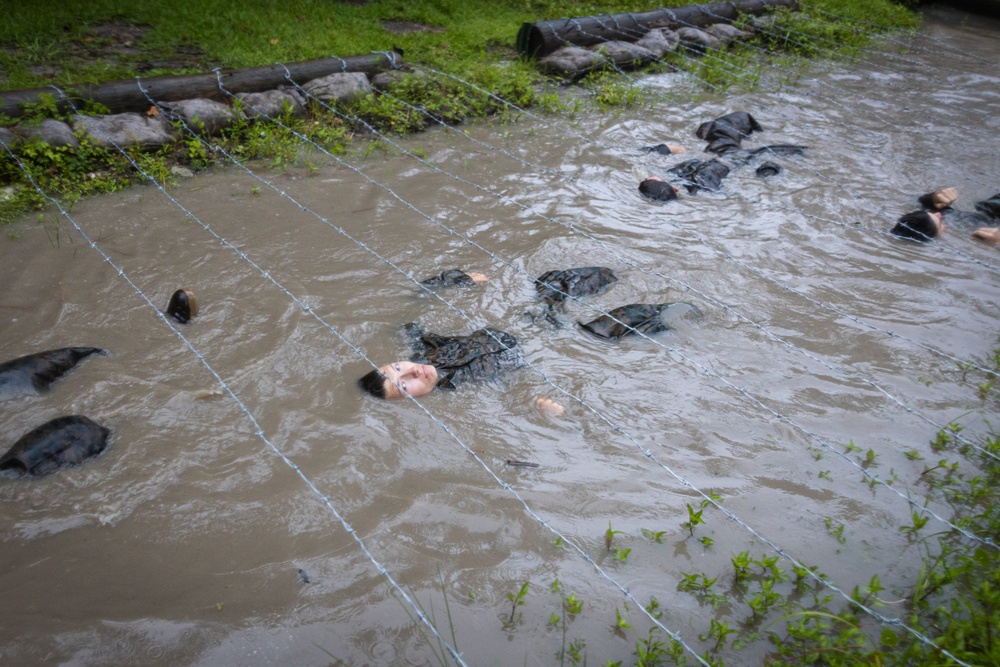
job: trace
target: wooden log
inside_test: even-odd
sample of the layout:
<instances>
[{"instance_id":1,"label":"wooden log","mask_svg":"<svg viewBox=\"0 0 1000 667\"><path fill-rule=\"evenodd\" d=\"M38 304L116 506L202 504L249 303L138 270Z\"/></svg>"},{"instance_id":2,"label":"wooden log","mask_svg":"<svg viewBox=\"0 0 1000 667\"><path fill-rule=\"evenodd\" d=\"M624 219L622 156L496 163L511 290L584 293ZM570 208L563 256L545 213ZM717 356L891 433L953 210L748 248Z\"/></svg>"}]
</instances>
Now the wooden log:
<instances>
[{"instance_id":1,"label":"wooden log","mask_svg":"<svg viewBox=\"0 0 1000 667\"><path fill-rule=\"evenodd\" d=\"M720 2L639 13L629 13L565 19L523 24L517 36L516 42L519 53L526 56L541 58L566 45L588 46L611 40L636 41L652 29L663 28L698 27L735 20L741 14L763 14L777 7L797 8L799 0L736 0L732 2Z\"/></svg>"},{"instance_id":2,"label":"wooden log","mask_svg":"<svg viewBox=\"0 0 1000 667\"><path fill-rule=\"evenodd\" d=\"M285 66L294 82L299 84L338 72L363 72L370 75L397 67L403 61L397 53L382 52L344 58L332 57L286 65L274 65L234 70L222 70L218 79L215 73L192 75L168 76L115 81L101 84L68 85L58 87L77 107L84 99L99 103L114 113L146 110L152 105L140 88L140 84L155 101L175 101L198 98L205 98L228 103L229 97L219 86L219 81L231 93L264 91L276 88L281 85L290 85L286 77ZM22 104L37 103L41 94L53 95L58 100L63 96L52 86L25 90L0 92L0 113L10 117L20 117L23 113ZM60 102L60 108L65 110L71 107L67 102Z\"/></svg>"}]
</instances>

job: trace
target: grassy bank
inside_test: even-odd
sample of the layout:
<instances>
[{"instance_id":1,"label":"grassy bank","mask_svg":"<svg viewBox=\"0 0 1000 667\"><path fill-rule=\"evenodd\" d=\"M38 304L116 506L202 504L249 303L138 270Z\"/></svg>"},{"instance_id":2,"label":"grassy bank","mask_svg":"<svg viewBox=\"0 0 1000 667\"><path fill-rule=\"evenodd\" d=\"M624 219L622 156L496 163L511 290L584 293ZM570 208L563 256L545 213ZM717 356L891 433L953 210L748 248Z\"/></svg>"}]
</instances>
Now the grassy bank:
<instances>
[{"instance_id":1,"label":"grassy bank","mask_svg":"<svg viewBox=\"0 0 1000 667\"><path fill-rule=\"evenodd\" d=\"M421 61L463 76L484 65L515 59L514 39L521 22L694 4L689 2L650 3L646 0L497 0L493 2L374 0L296 0L234 3L223 0L179 0L169 3L131 3L120 0L93 0L84 4L42 0L9 7L0 26L0 67L5 73L0 82L2 89L18 89L54 83L62 85L170 73L205 71L213 67L245 67L341 55L355 55L398 46ZM912 24L912 17L897 4L881 0L825 0L814 4L839 15L891 26ZM830 34L839 32L831 23Z\"/></svg>"},{"instance_id":2,"label":"grassy bank","mask_svg":"<svg viewBox=\"0 0 1000 667\"><path fill-rule=\"evenodd\" d=\"M13 90L54 84L61 87L142 76L206 72L215 67L236 68L305 60L334 55L348 56L395 48L404 50L406 60L439 69L481 88L481 92L452 79L433 77L406 86L395 93L403 102L373 96L345 108L340 116L314 106L307 118L287 119L288 128L242 123L215 139L240 158L269 160L278 167L301 153L299 133L334 154L371 136L367 125L394 134L416 132L436 121L457 123L506 111L492 94L521 106L553 111L568 109L539 75L532 62L518 58L514 39L522 22L592 14L650 10L653 6L637 0L498 0L494 2L371 0L289 0L285 2L232 3L221 0L177 0L171 3L129 3L118 0L71 3L43 0L7 8L0 29L0 89ZM17 161L0 149L0 224L47 203L26 177L26 172L49 194L68 200L123 188L150 175L169 183L171 166L179 164L196 170L210 166L217 157L191 136L152 154L129 149L129 156L83 144L79 149L53 148L36 141L17 148ZM812 55L862 47L872 35L873 25L910 28L918 19L901 5L885 0L816 0L803 4L801 13L783 13L772 34L752 45L699 60L677 56L652 67L691 70L713 88L755 79L741 73L767 65L759 49L779 54ZM644 102L638 92L614 72L600 72L584 80L598 111ZM29 122L61 115L50 99L26 109ZM25 120L0 117L0 128ZM146 176L136 170L134 162L143 165ZM98 114L102 109L92 106L85 110Z\"/></svg>"}]
</instances>

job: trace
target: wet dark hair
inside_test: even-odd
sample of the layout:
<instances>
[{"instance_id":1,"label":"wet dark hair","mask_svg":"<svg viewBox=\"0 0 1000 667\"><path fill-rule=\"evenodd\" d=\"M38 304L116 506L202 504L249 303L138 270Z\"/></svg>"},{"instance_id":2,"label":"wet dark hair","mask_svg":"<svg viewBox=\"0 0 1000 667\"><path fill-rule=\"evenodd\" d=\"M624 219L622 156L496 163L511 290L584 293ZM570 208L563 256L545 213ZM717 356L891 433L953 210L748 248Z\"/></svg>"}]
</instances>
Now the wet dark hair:
<instances>
[{"instance_id":1,"label":"wet dark hair","mask_svg":"<svg viewBox=\"0 0 1000 667\"><path fill-rule=\"evenodd\" d=\"M655 200L666 201L677 199L677 195L675 189L667 182L655 179L645 179L639 185L639 189L640 193Z\"/></svg>"},{"instance_id":2,"label":"wet dark hair","mask_svg":"<svg viewBox=\"0 0 1000 667\"><path fill-rule=\"evenodd\" d=\"M934 201L934 193L926 193L928 194L921 195L918 199L919 204L926 209L933 210L937 210Z\"/></svg>"},{"instance_id":3,"label":"wet dark hair","mask_svg":"<svg viewBox=\"0 0 1000 667\"><path fill-rule=\"evenodd\" d=\"M380 398L386 398L385 380L388 378L381 370L375 369L361 377L358 381L358 385L364 390L374 396Z\"/></svg>"},{"instance_id":4,"label":"wet dark hair","mask_svg":"<svg viewBox=\"0 0 1000 667\"><path fill-rule=\"evenodd\" d=\"M938 228L931 216L927 211L916 211L904 215L900 217L897 223L890 232L900 237L922 242L926 242L938 235Z\"/></svg>"}]
</instances>

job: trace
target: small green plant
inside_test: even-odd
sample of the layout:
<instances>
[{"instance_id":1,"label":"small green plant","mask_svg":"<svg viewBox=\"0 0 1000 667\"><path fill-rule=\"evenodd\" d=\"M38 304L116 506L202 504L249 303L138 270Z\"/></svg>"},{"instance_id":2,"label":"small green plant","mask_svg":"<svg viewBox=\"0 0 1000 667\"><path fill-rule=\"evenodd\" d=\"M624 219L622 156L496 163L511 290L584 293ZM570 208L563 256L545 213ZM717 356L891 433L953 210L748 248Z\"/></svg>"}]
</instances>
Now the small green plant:
<instances>
[{"instance_id":1,"label":"small green plant","mask_svg":"<svg viewBox=\"0 0 1000 667\"><path fill-rule=\"evenodd\" d=\"M649 604L645 608L646 612L655 619L659 619L662 615L662 611L659 611L660 604L655 596L651 596Z\"/></svg>"},{"instance_id":2,"label":"small green plant","mask_svg":"<svg viewBox=\"0 0 1000 667\"><path fill-rule=\"evenodd\" d=\"M566 613L572 615L576 615L581 612L584 604L583 600L577 600L575 594L572 594L565 598L564 599L564 608Z\"/></svg>"},{"instance_id":3,"label":"small green plant","mask_svg":"<svg viewBox=\"0 0 1000 667\"><path fill-rule=\"evenodd\" d=\"M864 460L862 462L862 466L866 469L875 463L878 455L874 451L874 450L870 448L866 451Z\"/></svg>"},{"instance_id":4,"label":"small green plant","mask_svg":"<svg viewBox=\"0 0 1000 667\"><path fill-rule=\"evenodd\" d=\"M905 533L914 534L920 531L926 524L929 520L929 515L925 515L915 509L912 513L912 523L908 526L901 526L899 529L900 532Z\"/></svg>"},{"instance_id":5,"label":"small green plant","mask_svg":"<svg viewBox=\"0 0 1000 667\"><path fill-rule=\"evenodd\" d=\"M624 531L614 530L613 531L611 522L609 520L609 524L607 529L605 532L605 543L607 551L611 551L614 538L615 535L622 534Z\"/></svg>"},{"instance_id":6,"label":"small green plant","mask_svg":"<svg viewBox=\"0 0 1000 667\"><path fill-rule=\"evenodd\" d=\"M765 579L761 581L761 590L748 600L748 604L753 612L753 620L758 621L766 615L770 608L782 600L782 596L773 590L774 581L770 579Z\"/></svg>"},{"instance_id":7,"label":"small green plant","mask_svg":"<svg viewBox=\"0 0 1000 667\"><path fill-rule=\"evenodd\" d=\"M509 616L504 623L504 628L509 630L513 628L517 621L521 619L521 615L518 611L518 608L527 604L525 599L529 589L530 581L525 581L516 593L507 593L507 598L511 605L511 610Z\"/></svg>"},{"instance_id":8,"label":"small green plant","mask_svg":"<svg viewBox=\"0 0 1000 667\"><path fill-rule=\"evenodd\" d=\"M682 580L678 585L678 589L683 591L690 592L701 601L709 603L715 609L724 603L728 601L726 597L715 593L711 590L717 579L709 579L703 573L693 574L682 573Z\"/></svg>"},{"instance_id":9,"label":"small green plant","mask_svg":"<svg viewBox=\"0 0 1000 667\"><path fill-rule=\"evenodd\" d=\"M662 539L667 531L653 531L642 527L642 534L652 540L658 543L662 543Z\"/></svg>"},{"instance_id":10,"label":"small green plant","mask_svg":"<svg viewBox=\"0 0 1000 667\"><path fill-rule=\"evenodd\" d=\"M695 527L700 524L704 523L702 516L703 509L695 510L690 504L686 504L689 516L688 521L682 522L681 526L688 529L690 536L693 536Z\"/></svg>"},{"instance_id":11,"label":"small green plant","mask_svg":"<svg viewBox=\"0 0 1000 667\"><path fill-rule=\"evenodd\" d=\"M645 639L636 643L637 667L654 667L658 665L664 664L661 659L665 652L663 642L653 636L655 628L650 628L648 632L648 637ZM684 657L679 652L678 657ZM674 664L684 664L679 661Z\"/></svg>"},{"instance_id":12,"label":"small green plant","mask_svg":"<svg viewBox=\"0 0 1000 667\"><path fill-rule=\"evenodd\" d=\"M716 639L715 650L719 650L721 646L725 644L727 637L731 634L738 634L738 630L730 628L727 621L720 621L715 619L711 619L709 632L698 637L703 641L707 641L710 639Z\"/></svg>"},{"instance_id":13,"label":"small green plant","mask_svg":"<svg viewBox=\"0 0 1000 667\"><path fill-rule=\"evenodd\" d=\"M613 550L613 554L614 558L620 562L626 562L631 550L630 548L621 548L615 547Z\"/></svg>"},{"instance_id":14,"label":"small green plant","mask_svg":"<svg viewBox=\"0 0 1000 667\"><path fill-rule=\"evenodd\" d=\"M616 616L616 627L621 630L630 629L632 626L628 622L626 618L622 616L622 615L617 606L615 610ZM626 612L627 610L627 604L626 606Z\"/></svg>"},{"instance_id":15,"label":"small green plant","mask_svg":"<svg viewBox=\"0 0 1000 667\"><path fill-rule=\"evenodd\" d=\"M743 551L736 555L732 556L731 561L734 568L735 583L740 584L744 583L750 578L750 566L752 562L748 551Z\"/></svg>"},{"instance_id":16,"label":"small green plant","mask_svg":"<svg viewBox=\"0 0 1000 667\"><path fill-rule=\"evenodd\" d=\"M846 540L843 534L845 528L845 524L835 524L833 520L829 518L825 519L825 524L828 534L836 538L840 544L845 544Z\"/></svg>"},{"instance_id":17,"label":"small green plant","mask_svg":"<svg viewBox=\"0 0 1000 667\"><path fill-rule=\"evenodd\" d=\"M862 589L856 586L853 590L851 596L855 601L861 604L869 605L882 606L882 602L878 598L878 593L885 589L881 586L879 577L876 573L872 577L868 585Z\"/></svg>"},{"instance_id":18,"label":"small green plant","mask_svg":"<svg viewBox=\"0 0 1000 667\"><path fill-rule=\"evenodd\" d=\"M705 548L711 548L714 544L714 540L710 537L706 536L703 536L697 539L702 543Z\"/></svg>"}]
</instances>

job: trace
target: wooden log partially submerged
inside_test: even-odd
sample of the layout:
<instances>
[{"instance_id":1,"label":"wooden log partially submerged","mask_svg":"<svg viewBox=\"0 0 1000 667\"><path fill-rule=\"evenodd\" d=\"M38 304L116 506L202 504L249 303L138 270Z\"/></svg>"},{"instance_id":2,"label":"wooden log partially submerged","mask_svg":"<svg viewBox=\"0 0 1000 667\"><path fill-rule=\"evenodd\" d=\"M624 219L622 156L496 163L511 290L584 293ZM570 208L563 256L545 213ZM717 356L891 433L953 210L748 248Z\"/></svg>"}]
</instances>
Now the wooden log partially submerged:
<instances>
[{"instance_id":1,"label":"wooden log partially submerged","mask_svg":"<svg viewBox=\"0 0 1000 667\"><path fill-rule=\"evenodd\" d=\"M798 0L736 0L732 2L720 2L639 13L629 13L565 19L523 24L517 36L517 49L522 55L541 58L566 45L589 46L611 40L636 41L652 29L661 28L697 27L733 21L741 14L762 14L778 7L797 9Z\"/></svg>"},{"instance_id":2,"label":"wooden log partially submerged","mask_svg":"<svg viewBox=\"0 0 1000 667\"><path fill-rule=\"evenodd\" d=\"M60 87L66 97L75 100L90 100L106 107L113 113L144 110L152 106L140 86L156 101L170 102L198 98L204 98L228 103L228 95L218 87L220 82L229 93L265 91L287 84L286 69L294 82L299 84L338 72L361 72L370 75L397 67L403 59L392 51L343 58L332 57L281 66L275 65L243 69L220 71L218 79L215 73L192 75L167 76ZM37 103L43 94L53 95L58 101L62 96L54 86L16 91L0 92L0 113L13 118L23 115L22 105ZM69 109L69 103L61 102L61 109Z\"/></svg>"}]
</instances>

